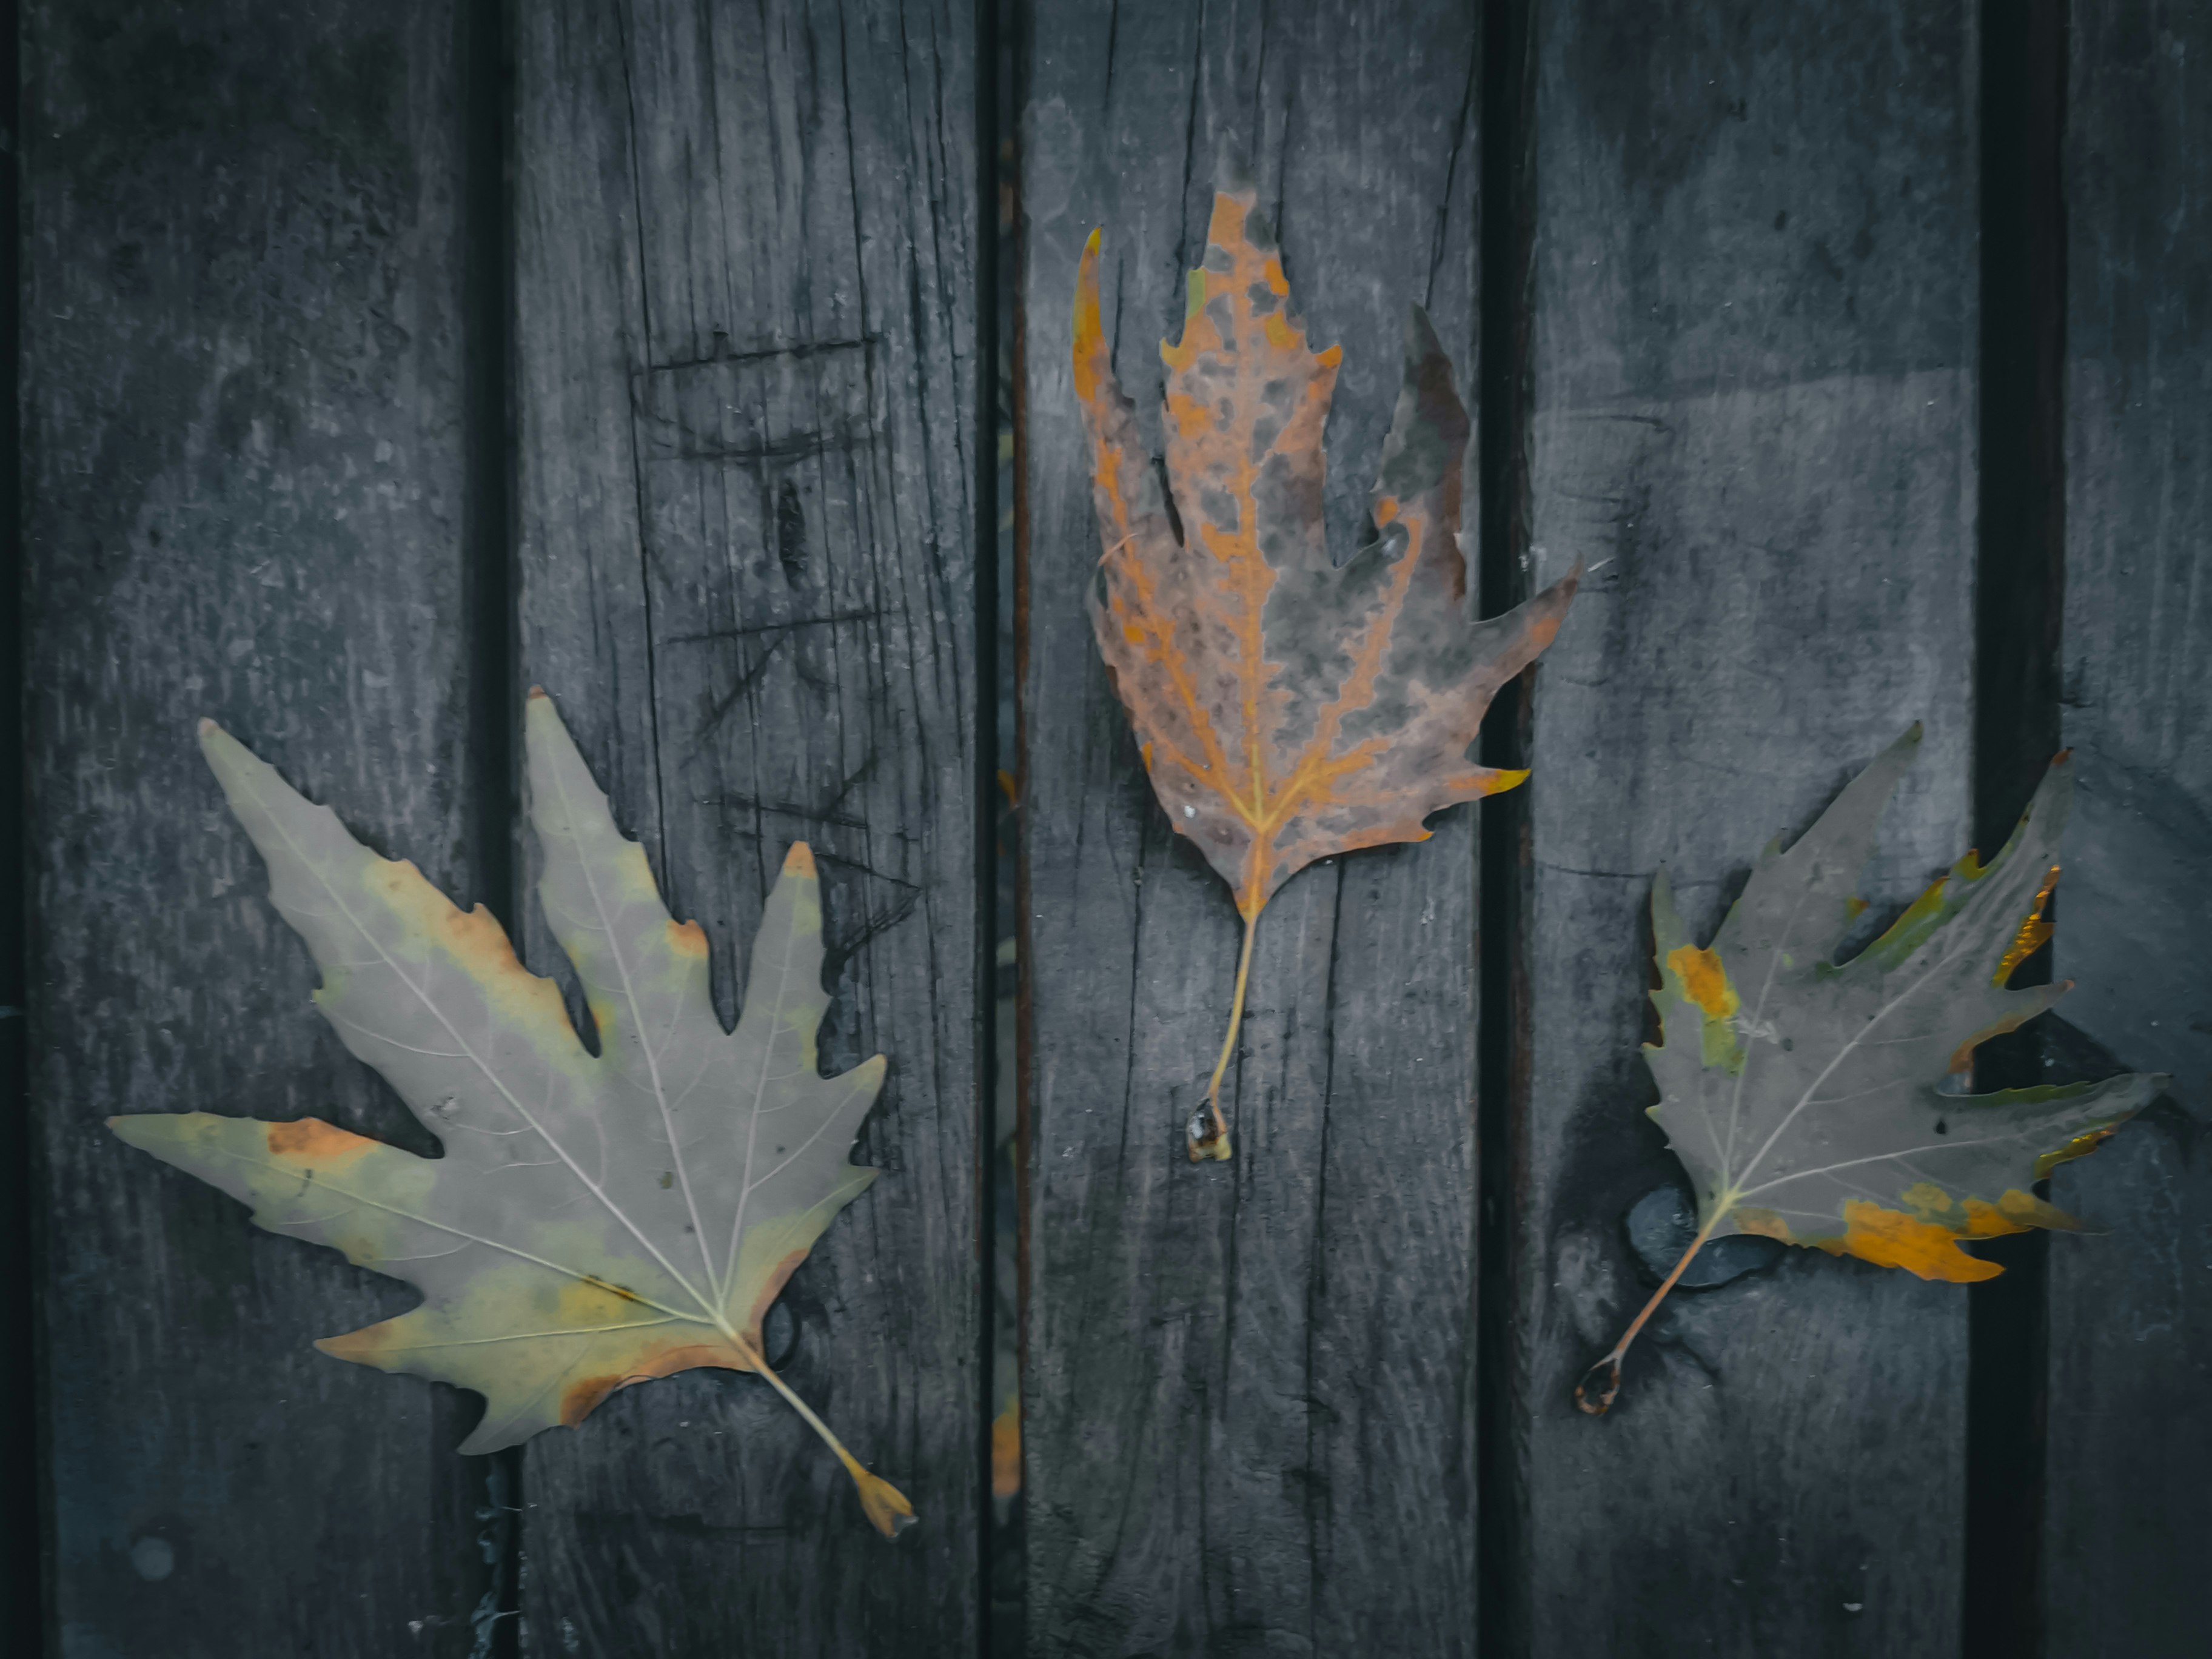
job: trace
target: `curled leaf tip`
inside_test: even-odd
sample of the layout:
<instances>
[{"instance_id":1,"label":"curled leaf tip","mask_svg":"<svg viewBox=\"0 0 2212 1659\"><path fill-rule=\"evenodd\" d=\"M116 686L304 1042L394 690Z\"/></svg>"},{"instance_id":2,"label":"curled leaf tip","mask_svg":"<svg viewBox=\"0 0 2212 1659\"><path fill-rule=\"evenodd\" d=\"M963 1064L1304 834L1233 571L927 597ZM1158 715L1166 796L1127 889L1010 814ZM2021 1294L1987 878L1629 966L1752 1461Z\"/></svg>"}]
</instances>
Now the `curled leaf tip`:
<instances>
[{"instance_id":1,"label":"curled leaf tip","mask_svg":"<svg viewBox=\"0 0 2212 1659\"><path fill-rule=\"evenodd\" d=\"M1586 1414L1601 1417L1607 1413L1618 1394L1621 1381L1621 1365L1618 1355L1609 1355L1591 1365L1577 1383L1573 1392L1575 1405ZM1601 1391L1592 1393L1590 1388L1593 1380L1600 1377L1603 1373Z\"/></svg>"},{"instance_id":2,"label":"curled leaf tip","mask_svg":"<svg viewBox=\"0 0 2212 1659\"><path fill-rule=\"evenodd\" d=\"M1417 364L1432 356L1443 356L1442 344L1425 308L1416 301L1409 306L1405 334L1405 357L1409 365Z\"/></svg>"}]
</instances>

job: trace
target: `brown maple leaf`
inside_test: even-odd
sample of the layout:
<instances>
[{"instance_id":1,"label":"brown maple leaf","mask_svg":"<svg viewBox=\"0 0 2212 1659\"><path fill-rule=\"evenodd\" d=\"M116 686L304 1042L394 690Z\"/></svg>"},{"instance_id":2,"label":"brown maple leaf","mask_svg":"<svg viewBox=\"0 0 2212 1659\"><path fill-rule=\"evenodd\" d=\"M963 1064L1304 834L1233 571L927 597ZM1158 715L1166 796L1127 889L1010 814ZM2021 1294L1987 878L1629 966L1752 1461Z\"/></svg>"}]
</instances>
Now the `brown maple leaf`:
<instances>
[{"instance_id":1,"label":"brown maple leaf","mask_svg":"<svg viewBox=\"0 0 2212 1659\"><path fill-rule=\"evenodd\" d=\"M1112 373L1099 313L1097 231L1079 264L1073 325L1073 380L1092 447L1094 495L1104 550L1090 607L1110 680L1131 716L1155 791L1177 832L1191 836L1232 890L1245 927L1229 1034L1188 1136L1192 1159L1231 1155L1218 1093L1241 1022L1257 918L1273 892L1313 860L1360 848L1428 838L1423 819L1445 806L1512 787L1528 775L1475 765L1468 756L1492 696L1550 644L1574 593L1580 568L1507 616L1471 618L1459 538L1462 468L1470 426L1433 329L1417 307L1407 326L1406 374L1370 506L1374 538L1340 566L1325 545L1323 432L1341 349L1314 353L1288 307L1288 283L1253 185L1233 176L1216 195L1203 267L1190 273L1182 340L1164 344L1167 489Z\"/></svg>"}]
</instances>

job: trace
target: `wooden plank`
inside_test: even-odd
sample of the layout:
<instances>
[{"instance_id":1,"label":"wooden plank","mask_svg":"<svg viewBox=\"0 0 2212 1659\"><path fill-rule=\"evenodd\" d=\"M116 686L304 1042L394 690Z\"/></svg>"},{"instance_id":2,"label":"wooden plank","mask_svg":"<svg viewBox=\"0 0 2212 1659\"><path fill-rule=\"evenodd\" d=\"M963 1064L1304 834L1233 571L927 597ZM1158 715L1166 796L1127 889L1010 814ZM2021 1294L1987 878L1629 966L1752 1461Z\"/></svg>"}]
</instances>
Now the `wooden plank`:
<instances>
[{"instance_id":1,"label":"wooden plank","mask_svg":"<svg viewBox=\"0 0 2212 1659\"><path fill-rule=\"evenodd\" d=\"M216 716L380 849L411 858L457 896L470 893L466 671L462 652L460 246L454 8L442 2L298 6L235 0L180 9L110 3L27 6L25 384L33 1088L42 1198L42 1376L56 1651L74 1656L468 1653L483 1574L474 1541L483 1474L452 1451L476 1409L459 1394L327 1359L309 1344L405 1309L405 1287L252 1226L241 1206L120 1146L101 1126L108 1113L213 1109L283 1120L310 1112L428 1152L435 1145L308 1004L314 965L268 902L265 872L196 752L194 718Z\"/></svg>"},{"instance_id":2,"label":"wooden plank","mask_svg":"<svg viewBox=\"0 0 2212 1659\"><path fill-rule=\"evenodd\" d=\"M2067 601L2063 645L2065 740L2079 754L2082 781L2063 880L2055 972L2079 982L2059 1012L2103 1050L2105 1065L2170 1072L2171 1095L2092 1158L2055 1174L2054 1199L2111 1233L2104 1238L2055 1242L2051 1254L2049 1468L2045 1575L2048 1652L2071 1659L2191 1654L2202 1646L2203 1491L2212 1462L2212 1209L2202 1126L2212 1119L2212 979L2203 942L2212 874L2212 695L2203 682L2212 630L2205 546L2212 533L2212 253L2197 227L2212 205L2203 112L2212 92L2212 18L2185 8L2101 0L2074 6L2066 173L2069 222Z\"/></svg>"},{"instance_id":3,"label":"wooden plank","mask_svg":"<svg viewBox=\"0 0 2212 1659\"><path fill-rule=\"evenodd\" d=\"M1644 1192L1681 1177L1642 1109L1656 1097L1638 1050L1647 1032L1650 876L1663 862L1697 938L1711 934L1760 844L1802 831L1848 777L1915 719L1928 723L1922 757L1891 811L1863 892L1880 908L1905 900L1966 844L1972 627L1976 303L1976 58L1971 9L1956 3L1573 3L1539 8L1535 69L1532 584L1586 559L1591 573L1555 647L1537 667L1530 759L1529 1085L1519 1109L1513 1424L1506 1458L1519 1488L1512 1650L1540 1656L1685 1650L1739 1656L1948 1651L1959 1641L1966 1303L1958 1289L1802 1250L1723 1287L1672 1297L1630 1358L1621 1401L1601 1421L1574 1410L1571 1386L1640 1305L1653 1282L1626 1247L1624 1214Z\"/></svg>"},{"instance_id":4,"label":"wooden plank","mask_svg":"<svg viewBox=\"0 0 2212 1659\"><path fill-rule=\"evenodd\" d=\"M1474 1644L1474 811L1443 814L1429 844L1368 850L1302 873L1273 901L1259 929L1250 1006L1231 1086L1234 1161L1191 1166L1182 1133L1226 1027L1241 929L1229 894L1157 807L1093 645L1082 599L1100 552L1068 352L1075 258L1093 226L1104 224L1105 313L1118 375L1156 434L1161 338L1179 331L1186 271L1205 246L1217 144L1227 138L1250 155L1310 338L1344 348L1328 436L1331 545L1355 546L1400 380L1406 306L1428 305L1471 406L1475 296L1476 20L1445 3L1190 8L1149 3L1036 10L1023 111L1025 541L1023 729L1030 1146L1024 1430L1030 1644L1039 1654L1345 1653L1388 1634L1393 1651L1466 1655Z\"/></svg>"},{"instance_id":5,"label":"wooden plank","mask_svg":"<svg viewBox=\"0 0 2212 1659\"><path fill-rule=\"evenodd\" d=\"M700 1370L614 1395L578 1433L546 1435L527 1449L525 1614L534 1641L562 1654L966 1652L978 1639L981 1372L975 853L976 507L975 17L962 0L730 9L677 0L610 7L574 0L519 13L518 338L523 659L553 696L681 917L696 917L713 941L718 1005L732 1018L763 898L790 842L810 840L823 866L834 1006L821 1042L826 1068L888 1053L890 1081L854 1156L887 1173L826 1235L781 1298L793 1322L768 1331L782 1375L923 1516L895 1547L867 1528L846 1477L805 1425L758 1379ZM543 967L559 953L533 915L529 956Z\"/></svg>"}]
</instances>

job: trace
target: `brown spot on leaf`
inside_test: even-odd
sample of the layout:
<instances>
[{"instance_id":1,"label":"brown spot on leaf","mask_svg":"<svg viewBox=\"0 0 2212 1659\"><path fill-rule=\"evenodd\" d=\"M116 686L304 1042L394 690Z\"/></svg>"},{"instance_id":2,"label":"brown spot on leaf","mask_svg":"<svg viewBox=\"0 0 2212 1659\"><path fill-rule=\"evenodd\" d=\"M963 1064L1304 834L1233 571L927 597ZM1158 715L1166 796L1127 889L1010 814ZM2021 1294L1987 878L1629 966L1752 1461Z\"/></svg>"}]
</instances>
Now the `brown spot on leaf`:
<instances>
[{"instance_id":1,"label":"brown spot on leaf","mask_svg":"<svg viewBox=\"0 0 2212 1659\"><path fill-rule=\"evenodd\" d=\"M627 1380L620 1375L603 1375L580 1379L569 1385L562 1393L559 1419L564 1426L575 1427L603 1401Z\"/></svg>"}]
</instances>

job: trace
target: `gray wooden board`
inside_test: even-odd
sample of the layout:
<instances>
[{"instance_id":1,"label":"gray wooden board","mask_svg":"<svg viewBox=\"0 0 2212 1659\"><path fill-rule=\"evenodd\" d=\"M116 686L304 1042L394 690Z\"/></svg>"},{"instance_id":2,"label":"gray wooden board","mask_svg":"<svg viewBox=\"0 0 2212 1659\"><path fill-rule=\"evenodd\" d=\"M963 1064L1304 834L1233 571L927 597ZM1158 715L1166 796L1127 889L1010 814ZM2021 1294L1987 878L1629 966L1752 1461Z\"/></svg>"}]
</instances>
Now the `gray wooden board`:
<instances>
[{"instance_id":1,"label":"gray wooden board","mask_svg":"<svg viewBox=\"0 0 2212 1659\"><path fill-rule=\"evenodd\" d=\"M1024 1439L1030 1647L1042 1655L1352 1653L1386 1636L1392 1651L1465 1655L1474 1646L1474 808L1442 814L1429 843L1364 851L1296 877L1261 920L1245 1032L1224 1092L1237 1156L1228 1164L1189 1164L1181 1126L1204 1089L1228 1018L1240 929L1230 895L1156 805L1092 641L1083 595L1101 554L1068 357L1075 259L1091 228L1103 224L1104 316L1118 374L1156 434L1161 338L1180 329L1186 270L1203 252L1218 144L1226 137L1250 155L1310 339L1345 351L1328 434L1328 527L1340 556L1355 544L1399 383L1406 306L1428 304L1471 406L1475 296L1476 20L1452 4L1038 8L1021 112L1026 538L1023 763L1031 1160Z\"/></svg>"},{"instance_id":2,"label":"gray wooden board","mask_svg":"<svg viewBox=\"0 0 2212 1659\"><path fill-rule=\"evenodd\" d=\"M890 1080L854 1155L886 1172L829 1231L781 1298L793 1314L781 1373L922 1516L896 1544L868 1528L847 1477L808 1427L759 1378L701 1370L616 1394L578 1430L544 1435L526 1449L524 1610L532 1642L553 1653L965 1654L976 1642L981 1401L975 880L976 179L973 15L963 3L744 8L572 2L518 12L517 307L524 671L550 691L629 832L640 836L677 916L699 920L713 941L717 1004L732 1018L763 898L790 842L809 840L823 866L833 1006L821 1042L828 1069L887 1053ZM559 956L532 902L528 956L543 970Z\"/></svg>"},{"instance_id":3,"label":"gray wooden board","mask_svg":"<svg viewBox=\"0 0 2212 1659\"><path fill-rule=\"evenodd\" d=\"M1583 0L1539 8L1535 74L1531 586L1584 559L1590 574L1557 644L1536 668L1531 755L1530 1077L1518 1142L1512 1470L1516 1484L1514 1650L1538 1656L1679 1652L1741 1656L1947 1653L1960 1639L1966 1305L1962 1290L1802 1249L1724 1287L1673 1297L1629 1357L1621 1400L1603 1420L1578 1413L1570 1391L1650 1291L1627 1248L1623 1218L1644 1192L1680 1174L1643 1109L1656 1097L1638 1050L1647 1032L1651 874L1663 862L1696 938L1709 937L1760 845L1802 832L1849 776L1916 719L1928 732L1862 891L1880 908L1900 903L1965 848L1969 781L1976 318L1976 49L1967 8L1911 0L1645 4Z\"/></svg>"},{"instance_id":4,"label":"gray wooden board","mask_svg":"<svg viewBox=\"0 0 2212 1659\"><path fill-rule=\"evenodd\" d=\"M121 1146L101 1126L112 1112L216 1110L281 1120L311 1113L427 1152L435 1145L310 1006L314 965L268 902L265 872L197 753L195 718L214 715L375 845L467 898L466 678L461 651L460 356L453 8L443 3L290 5L227 0L180 9L110 3L27 7L25 379L33 1091L41 1194L42 1400L58 1650L76 1659L193 1656L466 1654L483 1574L474 1539L483 1471L453 1454L476 1406L457 1392L331 1360L309 1346L410 1306L406 1287L251 1225L242 1206Z\"/></svg>"},{"instance_id":5,"label":"gray wooden board","mask_svg":"<svg viewBox=\"0 0 2212 1659\"><path fill-rule=\"evenodd\" d=\"M2212 199L2203 114L2212 94L2212 18L2189 9L2116 0L2074 6L2066 172L2069 221L2067 603L2063 643L2065 740L2081 757L2081 792L2060 883L2054 971L2078 983L2059 1012L2124 1066L2171 1073L2172 1100L2053 1180L2054 1199L2108 1234L2051 1249L2045 1594L2049 1653L2070 1658L2179 1656L2202 1650L2204 1484L2212 1463L2212 979L2204 949L2212 921L2212 696L2203 680L2212 629L2212 253L2203 228Z\"/></svg>"}]
</instances>

